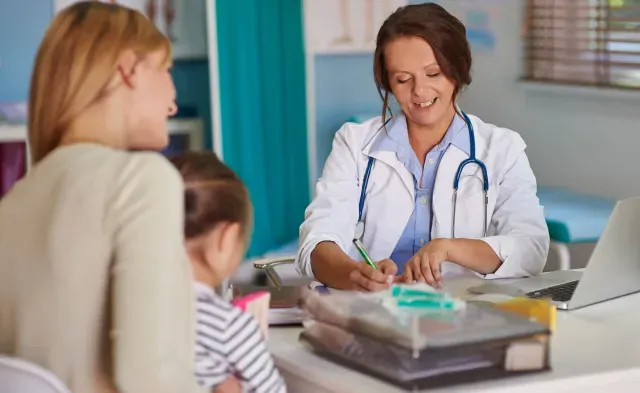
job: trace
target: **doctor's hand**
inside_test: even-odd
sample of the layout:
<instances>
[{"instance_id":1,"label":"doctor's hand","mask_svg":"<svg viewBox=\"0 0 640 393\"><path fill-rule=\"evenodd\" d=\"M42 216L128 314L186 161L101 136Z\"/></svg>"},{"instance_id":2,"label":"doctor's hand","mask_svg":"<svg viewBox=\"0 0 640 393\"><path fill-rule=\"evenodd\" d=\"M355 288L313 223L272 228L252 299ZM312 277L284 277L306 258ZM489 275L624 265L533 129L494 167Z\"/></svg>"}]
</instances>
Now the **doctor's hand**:
<instances>
[{"instance_id":1,"label":"doctor's hand","mask_svg":"<svg viewBox=\"0 0 640 393\"><path fill-rule=\"evenodd\" d=\"M364 262L356 263L354 268L349 275L349 279L352 283L355 290L366 291L377 291L387 289L394 280L397 270L396 264L391 259L386 259L375 263L379 270L376 270Z\"/></svg>"},{"instance_id":2,"label":"doctor's hand","mask_svg":"<svg viewBox=\"0 0 640 393\"><path fill-rule=\"evenodd\" d=\"M407 283L412 283L415 281L426 283L433 287L440 288L442 283L441 263L448 260L449 252L448 248L449 244L448 239L434 239L422 248L406 263L403 279L398 280Z\"/></svg>"}]
</instances>

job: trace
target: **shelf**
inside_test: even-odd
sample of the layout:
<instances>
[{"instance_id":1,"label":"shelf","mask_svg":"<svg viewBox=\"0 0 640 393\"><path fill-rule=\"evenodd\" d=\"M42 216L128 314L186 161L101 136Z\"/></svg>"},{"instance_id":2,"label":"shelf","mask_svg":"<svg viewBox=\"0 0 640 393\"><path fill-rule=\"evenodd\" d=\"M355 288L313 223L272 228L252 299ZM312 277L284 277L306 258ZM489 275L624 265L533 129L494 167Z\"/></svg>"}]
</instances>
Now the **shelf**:
<instances>
[{"instance_id":1,"label":"shelf","mask_svg":"<svg viewBox=\"0 0 640 393\"><path fill-rule=\"evenodd\" d=\"M167 123L167 130L170 135L190 135L190 148L194 150L200 150L204 148L203 143L203 134L204 132L202 120L199 118L186 118L182 119L170 119ZM15 142L26 142L27 138L27 128L26 124L20 124L0 123L0 143Z\"/></svg>"},{"instance_id":2,"label":"shelf","mask_svg":"<svg viewBox=\"0 0 640 393\"><path fill-rule=\"evenodd\" d=\"M16 124L0 124L0 142L18 142L25 141L27 137L27 132L26 125Z\"/></svg>"}]
</instances>

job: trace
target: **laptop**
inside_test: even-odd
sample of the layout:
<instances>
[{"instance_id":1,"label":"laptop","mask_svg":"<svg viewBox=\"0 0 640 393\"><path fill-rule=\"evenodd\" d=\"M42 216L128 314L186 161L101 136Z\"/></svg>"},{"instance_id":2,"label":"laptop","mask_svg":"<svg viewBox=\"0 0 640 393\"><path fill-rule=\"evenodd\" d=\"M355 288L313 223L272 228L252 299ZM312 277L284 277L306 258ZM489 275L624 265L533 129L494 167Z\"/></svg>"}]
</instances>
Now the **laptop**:
<instances>
[{"instance_id":1,"label":"laptop","mask_svg":"<svg viewBox=\"0 0 640 393\"><path fill-rule=\"evenodd\" d=\"M617 202L612 214L584 269L547 272L531 278L490 282L470 289L471 293L488 294L502 294L512 296L524 296L532 298L547 298L560 310L572 310L634 293L640 292L640 197L634 197Z\"/></svg>"}]
</instances>

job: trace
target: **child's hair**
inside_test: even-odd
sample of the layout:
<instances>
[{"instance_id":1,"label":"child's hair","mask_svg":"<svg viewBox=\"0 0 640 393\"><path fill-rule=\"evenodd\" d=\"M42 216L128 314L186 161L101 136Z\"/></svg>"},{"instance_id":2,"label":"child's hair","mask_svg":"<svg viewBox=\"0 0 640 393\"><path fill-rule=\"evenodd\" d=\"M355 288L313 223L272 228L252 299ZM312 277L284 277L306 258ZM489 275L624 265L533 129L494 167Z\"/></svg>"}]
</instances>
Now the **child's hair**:
<instances>
[{"instance_id":1,"label":"child's hair","mask_svg":"<svg viewBox=\"0 0 640 393\"><path fill-rule=\"evenodd\" d=\"M192 239L207 233L219 223L224 222L240 223L245 237L248 238L251 231L252 209L249 194L241 179L212 152L186 152L170 159L182 176L185 186L185 224L184 229L186 239Z\"/></svg>"},{"instance_id":2,"label":"child's hair","mask_svg":"<svg viewBox=\"0 0 640 393\"><path fill-rule=\"evenodd\" d=\"M126 50L133 50L140 59L158 50L164 51L166 64L171 62L171 49L169 41L148 18L138 11L116 4L109 4L96 1L82 1L68 7L56 14L46 32L36 55L30 83L28 132L32 162L37 163L59 145L66 128L81 112L104 96L109 82L117 70L117 59Z\"/></svg>"}]
</instances>

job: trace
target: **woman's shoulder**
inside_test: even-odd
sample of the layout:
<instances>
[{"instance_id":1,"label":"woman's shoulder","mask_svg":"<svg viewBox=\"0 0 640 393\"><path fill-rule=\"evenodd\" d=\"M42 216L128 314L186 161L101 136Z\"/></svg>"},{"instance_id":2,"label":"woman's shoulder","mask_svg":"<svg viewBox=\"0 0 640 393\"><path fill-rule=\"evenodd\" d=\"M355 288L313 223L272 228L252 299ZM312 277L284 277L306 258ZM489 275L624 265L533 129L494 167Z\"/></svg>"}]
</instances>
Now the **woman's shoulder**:
<instances>
[{"instance_id":1,"label":"woman's shoulder","mask_svg":"<svg viewBox=\"0 0 640 393\"><path fill-rule=\"evenodd\" d=\"M144 151L138 152L120 152L121 156L119 160L120 171L120 175L130 175L137 178L147 178L150 180L163 178L167 181L172 181L181 180L180 174L177 170L169 161L165 156L158 152Z\"/></svg>"},{"instance_id":2,"label":"woman's shoulder","mask_svg":"<svg viewBox=\"0 0 640 393\"><path fill-rule=\"evenodd\" d=\"M183 192L183 183L182 178L178 171L169 161L166 157L159 153L155 152L119 152L119 156L114 158L114 176L114 189L126 195L131 194L140 197L144 196L157 197L159 193L166 193L170 195L181 196Z\"/></svg>"},{"instance_id":3,"label":"woman's shoulder","mask_svg":"<svg viewBox=\"0 0 640 393\"><path fill-rule=\"evenodd\" d=\"M95 144L77 144L59 148L35 166L33 173L33 181L37 181L45 177L57 177L61 181L67 183L69 187L77 187L82 186L86 193L92 187L94 193L105 193L107 200L114 201L119 205L129 201L170 196L174 199L180 197L183 192L182 178L177 170L164 155L158 152L148 151L128 151Z\"/></svg>"},{"instance_id":4,"label":"woman's shoulder","mask_svg":"<svg viewBox=\"0 0 640 393\"><path fill-rule=\"evenodd\" d=\"M120 176L124 175L141 176L152 174L177 177L177 171L161 153L150 151L128 151L98 144L86 143L79 143L73 145L63 146L56 149L35 166L35 171L50 171L61 170L65 172L71 171L89 173L93 176L103 175L108 176L115 172Z\"/></svg>"}]
</instances>

